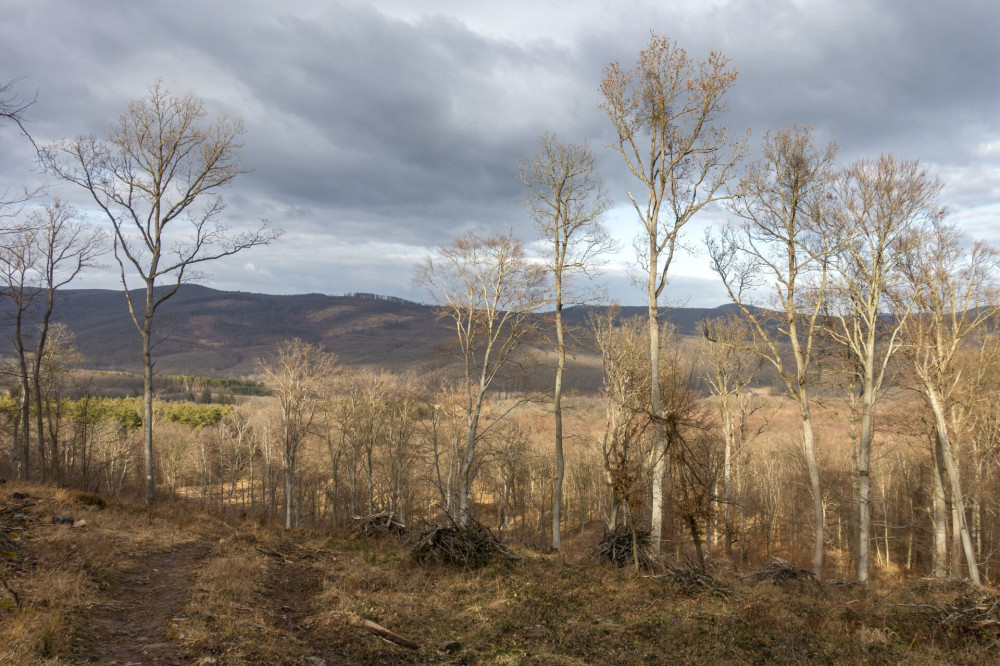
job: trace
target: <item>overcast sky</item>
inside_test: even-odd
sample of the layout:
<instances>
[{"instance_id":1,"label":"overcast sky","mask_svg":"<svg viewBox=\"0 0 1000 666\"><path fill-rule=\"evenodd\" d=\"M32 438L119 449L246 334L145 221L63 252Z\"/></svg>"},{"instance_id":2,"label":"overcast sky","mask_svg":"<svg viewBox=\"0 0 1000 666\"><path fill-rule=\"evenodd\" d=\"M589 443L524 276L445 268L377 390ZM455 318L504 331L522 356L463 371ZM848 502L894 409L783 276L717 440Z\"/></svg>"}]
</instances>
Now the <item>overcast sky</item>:
<instances>
[{"instance_id":1,"label":"overcast sky","mask_svg":"<svg viewBox=\"0 0 1000 666\"><path fill-rule=\"evenodd\" d=\"M818 139L841 144L841 163L886 152L920 160L948 182L942 200L969 235L1000 242L1000 3L991 0L680 0L558 1L390 0L377 2L322 0L148 0L142 1L7 0L0 25L0 83L22 77L15 90L38 101L26 112L30 132L39 144L86 134L103 135L132 98L142 97L157 77L172 94L192 93L204 100L209 113L243 117L246 124L241 164L248 172L227 189L225 219L234 228L267 220L287 232L279 242L212 265L202 283L215 288L274 293L370 291L427 302L427 294L411 284L412 263L465 231L514 231L527 241L534 237L530 221L517 201L525 189L516 176L515 155L532 155L540 132L554 132L562 141L591 141L616 207L605 221L625 246L606 271L612 297L625 304L642 304L644 294L626 278L638 222L625 204L631 183L619 155L609 148L611 124L598 106L602 69L614 60L631 67L652 31L670 36L699 60L714 48L727 54L741 75L729 98L728 122L735 130L752 129L755 149L764 133L796 123L814 126ZM708 212L686 233L693 252L677 265L668 301L712 307L727 300L698 249L705 226L719 223L722 213ZM0 190L40 183L30 145L10 126L0 128ZM118 288L114 273L90 272L72 286ZM56 183L48 192L92 209L83 194Z\"/></svg>"}]
</instances>

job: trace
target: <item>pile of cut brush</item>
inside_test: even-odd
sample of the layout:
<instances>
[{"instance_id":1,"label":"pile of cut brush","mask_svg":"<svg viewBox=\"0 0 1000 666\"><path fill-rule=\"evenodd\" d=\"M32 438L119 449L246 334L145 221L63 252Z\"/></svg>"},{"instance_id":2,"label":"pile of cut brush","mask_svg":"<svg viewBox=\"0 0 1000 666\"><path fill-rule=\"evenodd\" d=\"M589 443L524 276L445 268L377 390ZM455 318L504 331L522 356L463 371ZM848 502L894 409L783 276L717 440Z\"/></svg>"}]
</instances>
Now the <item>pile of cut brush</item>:
<instances>
[{"instance_id":1,"label":"pile of cut brush","mask_svg":"<svg viewBox=\"0 0 1000 666\"><path fill-rule=\"evenodd\" d=\"M352 528L355 533L364 536L374 538L381 538L390 536L401 537L406 533L406 525L396 520L393 511L385 511L367 516L352 516L353 524Z\"/></svg>"},{"instance_id":2,"label":"pile of cut brush","mask_svg":"<svg viewBox=\"0 0 1000 666\"><path fill-rule=\"evenodd\" d=\"M819 582L814 573L796 566L781 558L774 557L761 569L750 573L745 577L755 581L769 581L775 583L779 583L802 580L813 582Z\"/></svg>"},{"instance_id":3,"label":"pile of cut brush","mask_svg":"<svg viewBox=\"0 0 1000 666\"><path fill-rule=\"evenodd\" d=\"M942 605L924 603L914 606L930 619L937 622L940 627L950 632L987 633L992 636L1000 635L1000 595L991 593L982 588L975 588L966 592L953 601Z\"/></svg>"},{"instance_id":4,"label":"pile of cut brush","mask_svg":"<svg viewBox=\"0 0 1000 666\"><path fill-rule=\"evenodd\" d=\"M669 568L663 578L679 591L690 596L706 592L710 594L724 598L728 598L732 591L731 587L726 583L716 578L702 567L690 563Z\"/></svg>"},{"instance_id":5,"label":"pile of cut brush","mask_svg":"<svg viewBox=\"0 0 1000 666\"><path fill-rule=\"evenodd\" d=\"M961 630L974 631L988 630L995 633L1000 632L1000 595L994 594L989 594L984 591L979 591L978 598L961 598L947 607L947 613L942 622L944 626Z\"/></svg>"},{"instance_id":6,"label":"pile of cut brush","mask_svg":"<svg viewBox=\"0 0 1000 666\"><path fill-rule=\"evenodd\" d=\"M648 570L654 568L654 562L650 554L651 542L649 531L641 530L634 530L628 525L620 525L613 530L606 533L602 540L592 549L591 556L595 559L609 562L619 567L634 566Z\"/></svg>"},{"instance_id":7,"label":"pile of cut brush","mask_svg":"<svg viewBox=\"0 0 1000 666\"><path fill-rule=\"evenodd\" d=\"M490 529L470 517L465 526L459 526L452 520L450 526L435 526L421 533L412 553L415 560L423 564L432 563L455 565L471 571L487 565L496 560L505 560L512 561L520 559L516 554L501 543Z\"/></svg>"}]
</instances>

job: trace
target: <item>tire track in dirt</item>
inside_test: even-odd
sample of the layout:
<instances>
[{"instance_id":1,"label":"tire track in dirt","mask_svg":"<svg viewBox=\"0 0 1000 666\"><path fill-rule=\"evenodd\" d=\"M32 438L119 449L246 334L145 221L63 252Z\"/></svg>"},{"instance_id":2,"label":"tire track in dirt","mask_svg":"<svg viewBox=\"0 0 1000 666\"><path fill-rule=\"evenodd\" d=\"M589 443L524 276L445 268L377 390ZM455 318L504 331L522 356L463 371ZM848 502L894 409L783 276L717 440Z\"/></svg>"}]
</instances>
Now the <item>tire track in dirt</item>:
<instances>
[{"instance_id":1,"label":"tire track in dirt","mask_svg":"<svg viewBox=\"0 0 1000 666\"><path fill-rule=\"evenodd\" d=\"M94 607L77 621L71 657L80 661L127 664L186 664L191 660L186 648L169 637L170 624L190 600L192 585L197 578L196 568L211 552L211 543L200 541L175 546L169 550L146 557L130 570L118 573L113 577L104 603Z\"/></svg>"}]
</instances>

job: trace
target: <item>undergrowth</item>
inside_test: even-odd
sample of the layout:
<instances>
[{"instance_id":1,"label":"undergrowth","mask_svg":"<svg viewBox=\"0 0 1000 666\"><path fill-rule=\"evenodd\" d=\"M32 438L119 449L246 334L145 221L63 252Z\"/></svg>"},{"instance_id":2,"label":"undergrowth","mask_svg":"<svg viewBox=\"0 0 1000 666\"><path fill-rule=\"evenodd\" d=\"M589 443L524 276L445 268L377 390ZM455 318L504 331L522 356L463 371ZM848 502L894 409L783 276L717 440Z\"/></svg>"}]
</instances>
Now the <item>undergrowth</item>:
<instances>
[{"instance_id":1,"label":"undergrowth","mask_svg":"<svg viewBox=\"0 0 1000 666\"><path fill-rule=\"evenodd\" d=\"M185 507L157 507L80 495L50 487L8 484L0 489L0 509L11 504L14 490L32 496L31 521L17 526L5 515L0 524L18 548L17 562L3 562L3 576L20 603L0 610L0 664L77 663L73 636L87 628L88 608L109 602L115 573L184 543L198 543L206 553L187 584L188 603L164 627L162 640L171 643L191 663L305 663L312 657L332 663L626 664L661 663L835 663L860 664L993 663L1000 647L1000 618L993 624L988 614L997 592L922 579L868 588L795 579L760 579L719 567L704 574L661 566L657 573L515 548L518 560L502 559L472 571L413 560L407 543L342 533L281 529L249 523L228 524ZM399 646L365 630L368 620L420 646L416 650ZM51 515L71 515L84 526L51 525ZM966 608L972 621L961 622Z\"/></svg>"}]
</instances>

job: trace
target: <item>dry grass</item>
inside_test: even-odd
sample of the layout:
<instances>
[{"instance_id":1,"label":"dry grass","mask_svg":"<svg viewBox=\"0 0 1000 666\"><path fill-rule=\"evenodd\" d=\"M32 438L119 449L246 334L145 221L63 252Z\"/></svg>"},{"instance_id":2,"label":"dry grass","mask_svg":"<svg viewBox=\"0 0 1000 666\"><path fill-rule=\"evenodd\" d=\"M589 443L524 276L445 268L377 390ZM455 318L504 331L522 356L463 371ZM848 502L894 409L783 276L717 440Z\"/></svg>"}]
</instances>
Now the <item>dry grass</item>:
<instances>
[{"instance_id":1,"label":"dry grass","mask_svg":"<svg viewBox=\"0 0 1000 666\"><path fill-rule=\"evenodd\" d=\"M205 516L171 507L149 510L137 504L109 500L105 508L77 501L73 493L33 486L35 522L15 536L28 555L16 565L5 564L8 579L24 606L0 616L0 664L74 663L83 658L73 637L87 629L88 608L105 603L110 590L122 583L118 574L173 552L185 556L180 611L165 620L164 641L182 663L197 663L209 657L217 664L302 664L312 655L332 663L631 664L654 663L832 663L865 664L992 663L1000 646L996 625L945 622L957 612L996 601L995 593L970 590L967 586L921 580L869 589L796 580L752 580L727 571L713 571L713 579L726 594L692 592L669 576L647 576L590 560L520 551L521 561L495 562L473 572L414 563L405 544L346 535L223 524ZM386 642L358 626L364 620L372 620L421 646L412 651ZM88 521L84 528L50 525L47 518L69 512ZM456 653L439 649L448 640L461 643ZM0 490L0 504L9 501L10 488Z\"/></svg>"}]
</instances>

